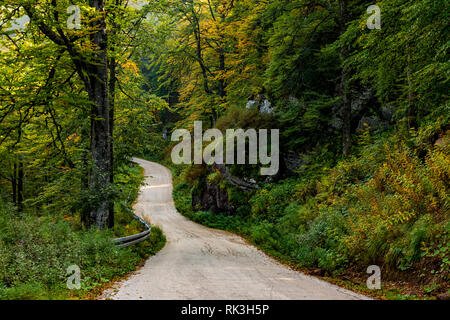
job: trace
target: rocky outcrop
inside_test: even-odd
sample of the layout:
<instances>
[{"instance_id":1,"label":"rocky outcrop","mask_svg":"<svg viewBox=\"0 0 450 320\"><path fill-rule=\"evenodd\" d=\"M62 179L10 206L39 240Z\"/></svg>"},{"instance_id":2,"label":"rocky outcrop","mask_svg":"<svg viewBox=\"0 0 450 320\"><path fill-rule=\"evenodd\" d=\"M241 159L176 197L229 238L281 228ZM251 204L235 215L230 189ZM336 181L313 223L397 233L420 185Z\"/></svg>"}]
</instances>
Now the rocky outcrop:
<instances>
[{"instance_id":1,"label":"rocky outcrop","mask_svg":"<svg viewBox=\"0 0 450 320\"><path fill-rule=\"evenodd\" d=\"M192 205L195 210L210 211L214 213L233 214L235 209L230 203L227 189L221 183L221 181L225 181L227 185L241 189L243 193L260 188L258 184L252 179L237 177L231 174L228 168L224 165L219 165L215 164L208 168L206 175L198 181L197 185L194 189L192 196ZM208 179L208 175L214 173L219 174L220 179Z\"/></svg>"},{"instance_id":2,"label":"rocky outcrop","mask_svg":"<svg viewBox=\"0 0 450 320\"><path fill-rule=\"evenodd\" d=\"M228 194L226 188L225 190L221 189L220 185L213 181L206 179L202 180L204 181L200 181L197 189L192 195L192 205L195 210L210 211L216 214L220 213L224 214L233 214L234 209L229 203Z\"/></svg>"},{"instance_id":3,"label":"rocky outcrop","mask_svg":"<svg viewBox=\"0 0 450 320\"><path fill-rule=\"evenodd\" d=\"M235 176L231 174L228 168L224 165L214 165L213 168L218 170L221 174L224 180L231 184L231 185L239 188L244 191L248 191L258 189L260 188L258 184L257 184L255 180L248 178L240 178Z\"/></svg>"}]
</instances>

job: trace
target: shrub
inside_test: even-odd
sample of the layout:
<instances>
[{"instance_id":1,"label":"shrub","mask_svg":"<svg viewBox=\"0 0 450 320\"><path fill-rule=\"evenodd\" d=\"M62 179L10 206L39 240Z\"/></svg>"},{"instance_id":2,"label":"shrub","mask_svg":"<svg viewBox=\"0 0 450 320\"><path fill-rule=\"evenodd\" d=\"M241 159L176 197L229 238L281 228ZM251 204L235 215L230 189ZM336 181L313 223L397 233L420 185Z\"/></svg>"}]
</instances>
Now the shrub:
<instances>
[{"instance_id":1,"label":"shrub","mask_svg":"<svg viewBox=\"0 0 450 320\"><path fill-rule=\"evenodd\" d=\"M297 186L293 183L288 181L284 183L271 185L259 191L250 199L249 203L251 206L251 212L255 218L262 219L267 219L270 221L274 221L283 215L284 209L289 205L289 200L293 198L294 192Z\"/></svg>"}]
</instances>

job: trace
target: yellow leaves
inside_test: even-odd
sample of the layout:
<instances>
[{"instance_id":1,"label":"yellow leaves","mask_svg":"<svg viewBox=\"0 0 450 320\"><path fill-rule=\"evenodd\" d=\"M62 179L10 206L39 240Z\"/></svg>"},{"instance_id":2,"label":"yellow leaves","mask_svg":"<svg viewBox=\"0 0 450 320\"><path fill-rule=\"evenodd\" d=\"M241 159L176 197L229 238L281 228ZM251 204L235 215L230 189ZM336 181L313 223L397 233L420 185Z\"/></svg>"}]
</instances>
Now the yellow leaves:
<instances>
[{"instance_id":1,"label":"yellow leaves","mask_svg":"<svg viewBox=\"0 0 450 320\"><path fill-rule=\"evenodd\" d=\"M137 77L141 77L139 68L138 67L135 62L131 60L127 60L126 62L119 62L120 66L125 70L129 72L133 75Z\"/></svg>"},{"instance_id":2,"label":"yellow leaves","mask_svg":"<svg viewBox=\"0 0 450 320\"><path fill-rule=\"evenodd\" d=\"M71 135L66 139L69 141L75 142L76 143L80 141L81 140L81 136L80 136L75 133Z\"/></svg>"}]
</instances>

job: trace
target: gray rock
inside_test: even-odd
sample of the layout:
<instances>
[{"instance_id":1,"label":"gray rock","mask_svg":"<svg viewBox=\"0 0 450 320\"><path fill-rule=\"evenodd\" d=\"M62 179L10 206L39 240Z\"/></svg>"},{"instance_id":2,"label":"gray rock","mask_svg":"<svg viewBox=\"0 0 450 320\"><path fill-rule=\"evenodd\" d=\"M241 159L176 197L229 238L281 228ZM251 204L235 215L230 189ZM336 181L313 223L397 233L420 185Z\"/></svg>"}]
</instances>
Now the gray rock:
<instances>
[{"instance_id":1,"label":"gray rock","mask_svg":"<svg viewBox=\"0 0 450 320\"><path fill-rule=\"evenodd\" d=\"M388 104L381 107L381 111L382 117L384 120L390 121L394 115L396 111L396 107Z\"/></svg>"},{"instance_id":2,"label":"gray rock","mask_svg":"<svg viewBox=\"0 0 450 320\"><path fill-rule=\"evenodd\" d=\"M381 129L385 129L389 127L389 122L387 121L380 120L373 117L369 117L365 116L360 119L356 132L357 131L362 131L367 129L368 127L370 131L372 131Z\"/></svg>"},{"instance_id":3,"label":"gray rock","mask_svg":"<svg viewBox=\"0 0 450 320\"><path fill-rule=\"evenodd\" d=\"M229 205L229 202L227 190L221 189L219 185L212 181L206 180L206 184L202 186L200 191L192 195L192 207L197 210L210 211L216 214L221 213L225 213L230 214L234 211L233 207Z\"/></svg>"},{"instance_id":4,"label":"gray rock","mask_svg":"<svg viewBox=\"0 0 450 320\"><path fill-rule=\"evenodd\" d=\"M362 111L363 110L366 103L368 101L372 98L373 94L371 90L369 89L368 89L358 94L351 102L351 106L352 114L354 114Z\"/></svg>"}]
</instances>

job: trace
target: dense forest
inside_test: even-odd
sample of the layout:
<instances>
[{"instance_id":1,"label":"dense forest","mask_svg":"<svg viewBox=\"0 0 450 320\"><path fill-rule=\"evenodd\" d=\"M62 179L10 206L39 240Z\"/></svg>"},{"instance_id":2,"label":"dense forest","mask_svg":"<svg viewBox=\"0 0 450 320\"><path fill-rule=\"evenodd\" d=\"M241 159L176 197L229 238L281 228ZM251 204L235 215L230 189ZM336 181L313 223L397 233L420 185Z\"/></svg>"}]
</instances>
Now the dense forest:
<instances>
[{"instance_id":1,"label":"dense forest","mask_svg":"<svg viewBox=\"0 0 450 320\"><path fill-rule=\"evenodd\" d=\"M135 155L161 163L173 170L174 198L178 211L196 222L237 233L287 264L345 285L365 283L367 266L380 265L384 284L382 296L390 298L433 298L449 291L450 172L449 77L449 2L444 0L388 0L377 2L342 0L181 0L135 1L122 0L54 1L3 0L0 11L0 298L49 298L73 296L65 288L66 268L75 262L88 274L76 296L83 296L131 270L143 259L161 248L165 238L159 229L138 246L117 250L109 239L139 231L140 225L127 216L124 201L135 199L143 177L140 169L129 161ZM280 168L275 176L260 175L261 164L174 164L171 159L172 133L177 129L194 130L194 121L202 121L203 129L280 129Z\"/></svg>"}]
</instances>

